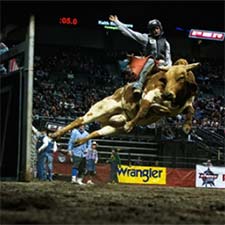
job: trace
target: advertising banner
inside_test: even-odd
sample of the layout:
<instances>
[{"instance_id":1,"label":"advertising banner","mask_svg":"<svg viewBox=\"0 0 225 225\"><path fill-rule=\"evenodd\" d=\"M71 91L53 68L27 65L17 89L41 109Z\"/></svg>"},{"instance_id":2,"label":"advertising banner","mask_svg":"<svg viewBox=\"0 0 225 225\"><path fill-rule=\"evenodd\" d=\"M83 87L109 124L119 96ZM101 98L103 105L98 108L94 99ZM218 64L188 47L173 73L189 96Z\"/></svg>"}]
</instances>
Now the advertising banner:
<instances>
[{"instance_id":1,"label":"advertising banner","mask_svg":"<svg viewBox=\"0 0 225 225\"><path fill-rule=\"evenodd\" d=\"M210 40L220 41L224 41L225 33L223 32L211 31L205 30L201 30L193 29L191 30L190 30L189 34L189 38L205 39Z\"/></svg>"},{"instance_id":2,"label":"advertising banner","mask_svg":"<svg viewBox=\"0 0 225 225\"><path fill-rule=\"evenodd\" d=\"M121 165L121 167L119 168L117 173L118 177L119 183L146 184L158 184L163 185L161 184L166 184L166 168L162 167L157 167L137 166L133 166Z\"/></svg>"},{"instance_id":3,"label":"advertising banner","mask_svg":"<svg viewBox=\"0 0 225 225\"><path fill-rule=\"evenodd\" d=\"M219 167L211 166L209 167L200 165L196 165L196 187L216 188L225 188L225 167Z\"/></svg>"}]
</instances>

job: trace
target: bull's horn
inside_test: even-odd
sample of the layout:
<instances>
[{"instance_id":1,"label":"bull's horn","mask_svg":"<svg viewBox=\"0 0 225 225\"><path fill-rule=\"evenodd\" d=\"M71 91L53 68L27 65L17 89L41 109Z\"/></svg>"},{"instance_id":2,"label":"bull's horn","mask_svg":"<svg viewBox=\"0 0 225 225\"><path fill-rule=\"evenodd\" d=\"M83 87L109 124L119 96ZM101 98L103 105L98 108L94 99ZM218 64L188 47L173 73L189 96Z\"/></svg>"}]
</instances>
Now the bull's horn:
<instances>
[{"instance_id":1,"label":"bull's horn","mask_svg":"<svg viewBox=\"0 0 225 225\"><path fill-rule=\"evenodd\" d=\"M162 71L167 71L172 67L168 66L159 66L158 69Z\"/></svg>"},{"instance_id":2,"label":"bull's horn","mask_svg":"<svg viewBox=\"0 0 225 225\"><path fill-rule=\"evenodd\" d=\"M199 62L195 63L192 63L185 66L187 71L193 70L192 69L197 67L201 65L200 64Z\"/></svg>"},{"instance_id":3,"label":"bull's horn","mask_svg":"<svg viewBox=\"0 0 225 225\"><path fill-rule=\"evenodd\" d=\"M127 54L127 57L133 57L134 55L134 53L130 54Z\"/></svg>"}]
</instances>

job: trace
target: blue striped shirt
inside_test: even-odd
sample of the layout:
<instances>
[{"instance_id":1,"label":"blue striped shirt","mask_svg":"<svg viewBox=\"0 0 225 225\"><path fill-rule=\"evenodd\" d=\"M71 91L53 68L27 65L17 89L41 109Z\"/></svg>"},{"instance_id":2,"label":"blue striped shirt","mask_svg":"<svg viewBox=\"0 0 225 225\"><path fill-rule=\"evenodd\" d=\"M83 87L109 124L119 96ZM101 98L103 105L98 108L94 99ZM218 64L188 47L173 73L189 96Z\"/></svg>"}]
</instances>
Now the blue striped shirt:
<instances>
[{"instance_id":1,"label":"blue striped shirt","mask_svg":"<svg viewBox=\"0 0 225 225\"><path fill-rule=\"evenodd\" d=\"M97 150L93 149L94 150L90 149L89 149L86 155L86 159L89 160L91 159L95 161L98 161L98 154Z\"/></svg>"}]
</instances>

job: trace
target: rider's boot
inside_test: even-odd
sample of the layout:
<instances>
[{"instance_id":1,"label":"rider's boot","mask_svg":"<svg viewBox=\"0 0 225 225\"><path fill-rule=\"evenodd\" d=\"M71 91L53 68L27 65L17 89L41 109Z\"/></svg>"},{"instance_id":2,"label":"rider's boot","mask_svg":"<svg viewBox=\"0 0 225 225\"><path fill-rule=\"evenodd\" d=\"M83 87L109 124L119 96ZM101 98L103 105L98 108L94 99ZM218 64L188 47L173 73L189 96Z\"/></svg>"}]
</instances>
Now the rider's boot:
<instances>
[{"instance_id":1,"label":"rider's boot","mask_svg":"<svg viewBox=\"0 0 225 225\"><path fill-rule=\"evenodd\" d=\"M145 64L139 76L139 80L138 80L133 84L133 88L134 88L133 94L135 98L140 98L141 96L142 90L147 74L151 71L154 66L154 61L151 57Z\"/></svg>"}]
</instances>

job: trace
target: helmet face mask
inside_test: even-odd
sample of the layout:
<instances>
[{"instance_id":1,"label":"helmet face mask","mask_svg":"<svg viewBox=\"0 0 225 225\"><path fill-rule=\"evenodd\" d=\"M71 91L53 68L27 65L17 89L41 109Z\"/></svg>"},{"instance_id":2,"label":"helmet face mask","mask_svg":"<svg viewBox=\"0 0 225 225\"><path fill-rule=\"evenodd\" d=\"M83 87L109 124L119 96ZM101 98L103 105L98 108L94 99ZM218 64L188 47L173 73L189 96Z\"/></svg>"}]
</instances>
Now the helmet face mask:
<instances>
[{"instance_id":1,"label":"helmet face mask","mask_svg":"<svg viewBox=\"0 0 225 225\"><path fill-rule=\"evenodd\" d=\"M159 26L155 26L155 28L154 26L150 32L150 34L154 36L155 37L157 37L161 35L161 30Z\"/></svg>"}]
</instances>

